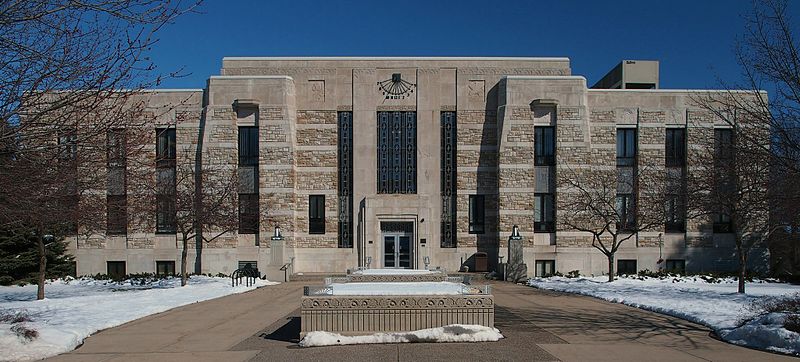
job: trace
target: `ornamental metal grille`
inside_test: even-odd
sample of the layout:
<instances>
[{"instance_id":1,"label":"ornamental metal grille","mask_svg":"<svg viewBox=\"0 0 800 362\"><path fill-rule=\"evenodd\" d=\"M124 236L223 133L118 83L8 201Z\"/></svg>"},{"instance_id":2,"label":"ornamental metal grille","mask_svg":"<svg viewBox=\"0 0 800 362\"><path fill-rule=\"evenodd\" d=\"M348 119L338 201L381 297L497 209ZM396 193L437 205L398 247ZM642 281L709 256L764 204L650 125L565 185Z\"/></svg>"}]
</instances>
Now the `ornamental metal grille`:
<instances>
[{"instance_id":1,"label":"ornamental metal grille","mask_svg":"<svg viewBox=\"0 0 800 362\"><path fill-rule=\"evenodd\" d=\"M442 206L441 229L441 247L446 248L456 248L456 210L457 188L456 176L457 164L456 156L457 146L457 125L455 112L441 112L441 184Z\"/></svg>"},{"instance_id":2,"label":"ornamental metal grille","mask_svg":"<svg viewBox=\"0 0 800 362\"><path fill-rule=\"evenodd\" d=\"M416 158L417 142L416 112L411 111L407 112L395 111L391 112L378 112L378 185L377 189L379 194L416 194Z\"/></svg>"},{"instance_id":3,"label":"ornamental metal grille","mask_svg":"<svg viewBox=\"0 0 800 362\"><path fill-rule=\"evenodd\" d=\"M338 208L338 248L353 248L353 212L352 208L353 202L353 128L352 112L338 112L338 119Z\"/></svg>"}]
</instances>

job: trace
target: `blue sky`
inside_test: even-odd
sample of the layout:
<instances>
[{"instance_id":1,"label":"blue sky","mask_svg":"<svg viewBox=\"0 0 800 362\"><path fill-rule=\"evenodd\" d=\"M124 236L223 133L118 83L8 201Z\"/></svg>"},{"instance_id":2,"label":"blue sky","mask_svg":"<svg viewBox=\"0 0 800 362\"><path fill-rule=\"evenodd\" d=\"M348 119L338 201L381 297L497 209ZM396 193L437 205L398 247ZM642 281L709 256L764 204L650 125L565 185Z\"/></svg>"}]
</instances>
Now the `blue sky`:
<instances>
[{"instance_id":1,"label":"blue sky","mask_svg":"<svg viewBox=\"0 0 800 362\"><path fill-rule=\"evenodd\" d=\"M734 42L744 31L744 16L751 7L751 0L591 1L568 0L560 1L436 1L432 0L326 1L294 0L282 1L206 0L199 13L186 15L160 33L160 40L150 55L161 73L183 68L189 76L165 81L160 88L203 88L209 75L218 75L223 56L565 56L571 59L573 74L586 76L590 86L622 59L660 60L661 88L719 88L718 78L733 81L740 79L740 71L734 57ZM797 5L791 7L795 19L800 19Z\"/></svg>"}]
</instances>

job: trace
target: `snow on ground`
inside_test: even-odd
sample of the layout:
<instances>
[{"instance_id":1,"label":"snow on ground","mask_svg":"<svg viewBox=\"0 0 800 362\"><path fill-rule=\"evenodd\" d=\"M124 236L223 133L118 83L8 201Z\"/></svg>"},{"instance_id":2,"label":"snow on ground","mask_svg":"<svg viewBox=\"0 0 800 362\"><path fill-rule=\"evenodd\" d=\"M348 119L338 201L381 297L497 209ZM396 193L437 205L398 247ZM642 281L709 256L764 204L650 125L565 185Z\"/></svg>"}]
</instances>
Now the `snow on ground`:
<instances>
[{"instance_id":1,"label":"snow on ground","mask_svg":"<svg viewBox=\"0 0 800 362\"><path fill-rule=\"evenodd\" d=\"M783 314L775 313L752 320L743 326L738 325L743 318L753 317L747 308L755 301L764 298L786 296L800 292L800 286L782 283L760 282L747 283L745 295L737 293L737 281L732 278L721 279L721 283L709 283L699 277L657 278L619 278L609 284L606 276L573 278L559 277L529 279L528 285L538 288L587 295L614 302L678 317L705 325L713 329L720 337L729 342L750 347L800 355L800 334L784 329L782 322Z\"/></svg>"},{"instance_id":2,"label":"snow on ground","mask_svg":"<svg viewBox=\"0 0 800 362\"><path fill-rule=\"evenodd\" d=\"M360 270L353 272L353 274L372 275L425 275L430 274L439 273L439 271L424 270L416 269L366 269L364 270Z\"/></svg>"},{"instance_id":3,"label":"snow on ground","mask_svg":"<svg viewBox=\"0 0 800 362\"><path fill-rule=\"evenodd\" d=\"M357 283L333 283L329 285L331 289L330 295L457 295L464 294L465 288L469 287L461 283L445 282L359 282Z\"/></svg>"},{"instance_id":4,"label":"snow on ground","mask_svg":"<svg viewBox=\"0 0 800 362\"><path fill-rule=\"evenodd\" d=\"M0 287L0 313L7 314L25 313L32 320L23 324L39 332L39 337L31 341L25 341L10 330L13 325L0 322L0 360L27 360L40 359L73 350L88 336L100 330L113 327L149 315L165 311L183 305L247 291L258 287L278 283L256 279L256 285L249 287L241 286L231 287L230 279L199 276L191 276L187 287L180 287L180 278L161 279L143 283L129 280L120 283L88 278L54 281L46 285L44 300L36 301L36 285Z\"/></svg>"},{"instance_id":5,"label":"snow on ground","mask_svg":"<svg viewBox=\"0 0 800 362\"><path fill-rule=\"evenodd\" d=\"M339 334L321 331L314 331L307 334L298 344L302 347L308 347L338 345L392 343L439 342L476 342L497 341L504 338L498 329L477 325L463 325L455 324L447 326L408 332L379 333L361 336L344 336Z\"/></svg>"}]
</instances>

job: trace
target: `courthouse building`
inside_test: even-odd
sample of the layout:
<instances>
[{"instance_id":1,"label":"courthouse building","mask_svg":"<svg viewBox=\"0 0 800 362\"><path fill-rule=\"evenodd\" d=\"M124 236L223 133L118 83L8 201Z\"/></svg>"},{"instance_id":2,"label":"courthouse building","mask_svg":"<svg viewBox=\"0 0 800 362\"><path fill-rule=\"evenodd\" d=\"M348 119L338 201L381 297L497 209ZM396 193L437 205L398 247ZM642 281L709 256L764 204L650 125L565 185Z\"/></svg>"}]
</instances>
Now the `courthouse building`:
<instances>
[{"instance_id":1,"label":"courthouse building","mask_svg":"<svg viewBox=\"0 0 800 362\"><path fill-rule=\"evenodd\" d=\"M505 254L508 237L516 224L523 238L524 258L530 275L578 270L583 274L606 273L607 258L591 246L591 235L559 228L559 194L565 186L557 181L560 171L584 167L634 167L645 163L680 173L687 169L687 142L699 128L731 132L690 101L697 91L660 89L657 61L624 61L592 87L584 76L574 75L568 58L352 57L307 57L288 58L224 57L220 75L211 75L203 89L154 90L148 93L152 107L176 106L153 123L152 149L173 156L177 150L201 148L203 165L227 164L238 169L239 229L203 246L201 272L228 274L247 262L276 279L287 263L292 273L341 272L357 267L408 268L482 269L484 254L491 270ZM723 218L706 223L685 221L677 209L661 229L641 233L624 243L615 257L620 271L671 269L701 271L735 268L731 236ZM79 275L112 272L168 272L179 268L181 244L169 215L159 215L152 229L141 230L116 214L113 231L101 237L69 239ZM107 194L111 204L129 197L124 189ZM617 202L627 206L637 191L618 193ZM195 246L189 250L189 270L194 270ZM174 163L154 163L153 167L175 167ZM169 214L169 204L156 211ZM282 237L272 238L278 226Z\"/></svg>"}]
</instances>

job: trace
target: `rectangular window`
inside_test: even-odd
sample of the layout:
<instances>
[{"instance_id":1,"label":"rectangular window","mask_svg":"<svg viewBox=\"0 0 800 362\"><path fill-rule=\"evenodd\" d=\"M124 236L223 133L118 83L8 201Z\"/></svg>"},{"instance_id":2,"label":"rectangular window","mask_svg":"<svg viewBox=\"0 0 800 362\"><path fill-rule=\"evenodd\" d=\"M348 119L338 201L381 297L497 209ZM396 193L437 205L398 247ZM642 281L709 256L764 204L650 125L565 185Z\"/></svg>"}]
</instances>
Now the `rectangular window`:
<instances>
[{"instance_id":1,"label":"rectangular window","mask_svg":"<svg viewBox=\"0 0 800 362\"><path fill-rule=\"evenodd\" d=\"M735 191L734 162L734 148L735 144L734 134L732 129L726 129L718 128L714 130L714 155L715 179L715 188L714 192L718 193L717 200L725 200L732 196ZM713 233L729 233L733 232L733 225L730 213L725 210L718 210L713 217Z\"/></svg>"},{"instance_id":2,"label":"rectangular window","mask_svg":"<svg viewBox=\"0 0 800 362\"><path fill-rule=\"evenodd\" d=\"M555 267L555 260L535 260L535 277L546 277L554 275L556 270Z\"/></svg>"},{"instance_id":3,"label":"rectangular window","mask_svg":"<svg viewBox=\"0 0 800 362\"><path fill-rule=\"evenodd\" d=\"M714 154L715 161L726 161L730 160L733 156L733 145L734 147L733 129L728 129L718 128L714 130L715 143L714 148L715 151Z\"/></svg>"},{"instance_id":4,"label":"rectangular window","mask_svg":"<svg viewBox=\"0 0 800 362\"><path fill-rule=\"evenodd\" d=\"M58 136L58 146L59 160L66 162L69 161L75 161L77 157L77 132L74 128L70 128L63 132Z\"/></svg>"},{"instance_id":5,"label":"rectangular window","mask_svg":"<svg viewBox=\"0 0 800 362\"><path fill-rule=\"evenodd\" d=\"M125 168L126 164L126 134L125 129L112 129L107 132L107 167L112 168L116 167Z\"/></svg>"},{"instance_id":6,"label":"rectangular window","mask_svg":"<svg viewBox=\"0 0 800 362\"><path fill-rule=\"evenodd\" d=\"M157 184L156 197L156 233L176 233L177 229L176 220L176 132L174 128L161 128L156 130L156 180Z\"/></svg>"},{"instance_id":7,"label":"rectangular window","mask_svg":"<svg viewBox=\"0 0 800 362\"><path fill-rule=\"evenodd\" d=\"M685 207L682 195L672 194L668 194L666 197L666 202L665 209L666 213L665 230L668 233L681 233L685 231Z\"/></svg>"},{"instance_id":8,"label":"rectangular window","mask_svg":"<svg viewBox=\"0 0 800 362\"><path fill-rule=\"evenodd\" d=\"M617 166L635 166L636 148L636 128L621 128L617 130Z\"/></svg>"},{"instance_id":9,"label":"rectangular window","mask_svg":"<svg viewBox=\"0 0 800 362\"><path fill-rule=\"evenodd\" d=\"M259 194L239 194L239 234L257 234L259 229Z\"/></svg>"},{"instance_id":10,"label":"rectangular window","mask_svg":"<svg viewBox=\"0 0 800 362\"><path fill-rule=\"evenodd\" d=\"M449 111L441 113L441 159L440 157L441 179L442 213L441 222L441 240L440 244L442 248L455 248L457 244L456 240L457 228L456 216L457 214L457 172L457 123L456 112Z\"/></svg>"},{"instance_id":11,"label":"rectangular window","mask_svg":"<svg viewBox=\"0 0 800 362\"><path fill-rule=\"evenodd\" d=\"M253 166L258 165L259 152L258 131L258 127L247 126L249 127L239 127L238 139L239 145L238 152L239 150L239 166Z\"/></svg>"},{"instance_id":12,"label":"rectangular window","mask_svg":"<svg viewBox=\"0 0 800 362\"><path fill-rule=\"evenodd\" d=\"M338 161L338 191L337 195L338 199L338 248L353 248L353 183L353 117L352 112L338 112L337 117Z\"/></svg>"},{"instance_id":13,"label":"rectangular window","mask_svg":"<svg viewBox=\"0 0 800 362\"><path fill-rule=\"evenodd\" d=\"M686 151L685 128L666 128L665 147L665 165L668 167L681 167L685 166L686 160Z\"/></svg>"},{"instance_id":14,"label":"rectangular window","mask_svg":"<svg viewBox=\"0 0 800 362\"><path fill-rule=\"evenodd\" d=\"M156 232L166 234L173 234L177 232L176 219L176 199L174 194L170 195L156 195L157 208L156 213L156 221L157 225Z\"/></svg>"},{"instance_id":15,"label":"rectangular window","mask_svg":"<svg viewBox=\"0 0 800 362\"><path fill-rule=\"evenodd\" d=\"M718 212L713 215L713 233L733 233L732 226L732 220L729 214L725 213Z\"/></svg>"},{"instance_id":16,"label":"rectangular window","mask_svg":"<svg viewBox=\"0 0 800 362\"><path fill-rule=\"evenodd\" d=\"M107 235L125 235L127 232L127 195L107 195Z\"/></svg>"},{"instance_id":17,"label":"rectangular window","mask_svg":"<svg viewBox=\"0 0 800 362\"><path fill-rule=\"evenodd\" d=\"M165 129L156 129L156 135L157 139L156 146L156 166L159 168L164 168L175 167L176 155L176 130L173 128L169 128Z\"/></svg>"},{"instance_id":18,"label":"rectangular window","mask_svg":"<svg viewBox=\"0 0 800 362\"><path fill-rule=\"evenodd\" d=\"M258 271L258 266L257 261L238 261L237 265L238 269L253 269L257 271Z\"/></svg>"},{"instance_id":19,"label":"rectangular window","mask_svg":"<svg viewBox=\"0 0 800 362\"><path fill-rule=\"evenodd\" d=\"M416 194L417 165L417 135L416 112L411 111L407 112L396 111L392 112L378 112L378 172L377 189L379 194Z\"/></svg>"},{"instance_id":20,"label":"rectangular window","mask_svg":"<svg viewBox=\"0 0 800 362\"><path fill-rule=\"evenodd\" d=\"M239 234L258 234L259 228L259 193L258 176L259 150L258 127L248 126L238 127L238 144L239 164L238 168L239 180Z\"/></svg>"},{"instance_id":21,"label":"rectangular window","mask_svg":"<svg viewBox=\"0 0 800 362\"><path fill-rule=\"evenodd\" d=\"M485 195L469 195L469 234L483 234L485 231Z\"/></svg>"},{"instance_id":22,"label":"rectangular window","mask_svg":"<svg viewBox=\"0 0 800 362\"><path fill-rule=\"evenodd\" d=\"M681 259L669 259L665 261L665 271L671 272L673 273L684 274L685 272L685 260Z\"/></svg>"},{"instance_id":23,"label":"rectangular window","mask_svg":"<svg viewBox=\"0 0 800 362\"><path fill-rule=\"evenodd\" d=\"M125 277L126 273L126 261L107 261L107 272L106 274L110 277L114 279L121 279Z\"/></svg>"},{"instance_id":24,"label":"rectangular window","mask_svg":"<svg viewBox=\"0 0 800 362\"><path fill-rule=\"evenodd\" d=\"M554 218L554 199L553 194L537 193L534 196L534 232L542 232L551 233L555 231Z\"/></svg>"},{"instance_id":25,"label":"rectangular window","mask_svg":"<svg viewBox=\"0 0 800 362\"><path fill-rule=\"evenodd\" d=\"M534 137L535 148L534 155L534 162L536 166L550 166L555 165L555 128L550 126L537 126L533 128L535 132Z\"/></svg>"},{"instance_id":26,"label":"rectangular window","mask_svg":"<svg viewBox=\"0 0 800 362\"><path fill-rule=\"evenodd\" d=\"M325 234L325 195L309 195L309 234Z\"/></svg>"},{"instance_id":27,"label":"rectangular window","mask_svg":"<svg viewBox=\"0 0 800 362\"><path fill-rule=\"evenodd\" d=\"M175 275L175 261L156 261L156 276L171 276Z\"/></svg>"},{"instance_id":28,"label":"rectangular window","mask_svg":"<svg viewBox=\"0 0 800 362\"><path fill-rule=\"evenodd\" d=\"M618 193L616 197L616 210L618 218L617 230L634 230L636 226L635 199L633 194L620 194Z\"/></svg>"},{"instance_id":29,"label":"rectangular window","mask_svg":"<svg viewBox=\"0 0 800 362\"><path fill-rule=\"evenodd\" d=\"M638 273L637 266L637 260L633 259L634 260L617 259L617 275L634 275Z\"/></svg>"}]
</instances>

